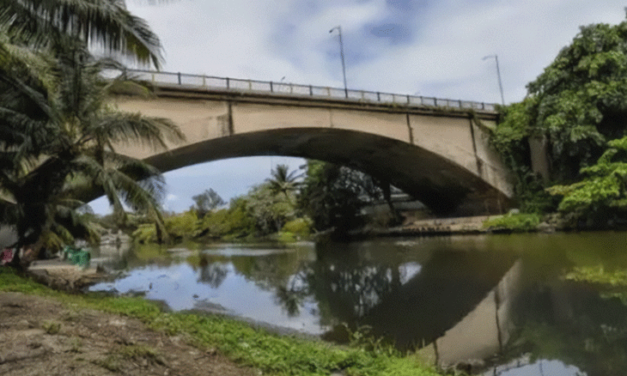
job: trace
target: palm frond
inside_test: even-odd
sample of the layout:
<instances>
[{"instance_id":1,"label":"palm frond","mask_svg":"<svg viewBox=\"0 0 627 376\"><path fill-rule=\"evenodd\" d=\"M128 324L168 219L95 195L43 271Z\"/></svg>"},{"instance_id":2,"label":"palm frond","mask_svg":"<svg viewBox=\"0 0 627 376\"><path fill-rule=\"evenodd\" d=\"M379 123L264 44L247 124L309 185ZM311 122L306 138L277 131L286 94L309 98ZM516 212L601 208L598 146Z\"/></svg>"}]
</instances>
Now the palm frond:
<instances>
[{"instance_id":1,"label":"palm frond","mask_svg":"<svg viewBox=\"0 0 627 376\"><path fill-rule=\"evenodd\" d=\"M159 39L150 29L144 20L131 14L127 9L123 0L50 0L46 1L26 0L0 0L0 24L6 25L8 32L22 41L26 41L31 45L42 47L49 47L63 35L68 35L78 38L94 47L100 47L109 53L118 53L143 65L153 64L159 70L162 59L162 49Z\"/></svg>"},{"instance_id":2,"label":"palm frond","mask_svg":"<svg viewBox=\"0 0 627 376\"><path fill-rule=\"evenodd\" d=\"M177 125L173 123L170 119L146 117L138 113L133 114L129 113L119 113L115 112L104 116L85 130L85 135L90 135L93 139L105 143L100 140L106 140L115 144L138 145L150 147L157 150L168 148L167 140L173 143L184 141L184 135Z\"/></svg>"}]
</instances>

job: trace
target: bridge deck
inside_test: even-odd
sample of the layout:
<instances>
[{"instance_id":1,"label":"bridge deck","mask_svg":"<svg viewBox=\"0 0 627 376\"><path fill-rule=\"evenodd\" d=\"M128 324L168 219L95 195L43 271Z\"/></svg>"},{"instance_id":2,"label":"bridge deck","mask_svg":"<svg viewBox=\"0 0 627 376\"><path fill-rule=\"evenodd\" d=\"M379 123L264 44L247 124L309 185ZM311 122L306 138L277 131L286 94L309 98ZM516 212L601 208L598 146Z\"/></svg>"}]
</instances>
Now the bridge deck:
<instances>
[{"instance_id":1,"label":"bridge deck","mask_svg":"<svg viewBox=\"0 0 627 376\"><path fill-rule=\"evenodd\" d=\"M127 74L134 79L151 82L158 86L177 86L189 88L212 90L274 94L286 96L323 98L371 103L392 104L413 107L431 107L467 110L471 109L489 113L496 113L496 104L489 103L459 100L389 93L327 87L267 81L249 80L224 77L138 70L127 70Z\"/></svg>"}]
</instances>

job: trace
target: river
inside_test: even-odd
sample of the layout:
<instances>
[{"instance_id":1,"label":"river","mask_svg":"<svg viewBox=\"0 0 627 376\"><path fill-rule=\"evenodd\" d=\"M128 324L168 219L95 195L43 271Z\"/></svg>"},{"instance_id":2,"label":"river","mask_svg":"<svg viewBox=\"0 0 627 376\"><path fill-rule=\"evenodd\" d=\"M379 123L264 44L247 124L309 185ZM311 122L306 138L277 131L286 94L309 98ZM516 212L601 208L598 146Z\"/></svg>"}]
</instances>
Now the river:
<instances>
[{"instance_id":1,"label":"river","mask_svg":"<svg viewBox=\"0 0 627 376\"><path fill-rule=\"evenodd\" d=\"M623 375L627 369L627 233L623 232L577 233L467 236L379 239L354 243L301 244L286 246L221 244L217 245L191 244L171 249L154 246L134 246L129 249L103 248L95 251L94 261L124 272L117 280L90 287L92 291L144 294L147 299L163 301L173 310L193 310L222 313L283 330L318 336L326 340L343 343L360 338L383 338L403 350L416 350L424 359L444 368L453 366L471 370L476 374L512 376L540 376Z\"/></svg>"}]
</instances>

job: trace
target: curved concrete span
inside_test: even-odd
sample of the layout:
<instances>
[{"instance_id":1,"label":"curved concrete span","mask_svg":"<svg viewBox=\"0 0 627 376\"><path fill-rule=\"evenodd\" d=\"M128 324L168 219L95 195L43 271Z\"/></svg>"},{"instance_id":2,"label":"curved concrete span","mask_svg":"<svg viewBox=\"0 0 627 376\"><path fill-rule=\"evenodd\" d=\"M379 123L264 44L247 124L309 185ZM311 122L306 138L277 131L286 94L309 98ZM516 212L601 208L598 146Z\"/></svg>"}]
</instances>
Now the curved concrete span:
<instances>
[{"instance_id":1,"label":"curved concrete span","mask_svg":"<svg viewBox=\"0 0 627 376\"><path fill-rule=\"evenodd\" d=\"M487 143L488 128L495 123L496 113L480 113L458 110L365 103L358 101L287 96L276 94L215 91L176 87L159 87L156 98L146 99L129 96L119 96L115 99L119 109L146 115L169 118L179 126L186 136L186 141L159 152L134 146L119 145L118 152L148 161L164 172L199 163L235 157L274 155L301 157L321 160L349 166L361 170L398 187L421 201L437 214L473 215L499 212L506 207L512 194L507 172L496 153L491 150Z\"/></svg>"}]
</instances>

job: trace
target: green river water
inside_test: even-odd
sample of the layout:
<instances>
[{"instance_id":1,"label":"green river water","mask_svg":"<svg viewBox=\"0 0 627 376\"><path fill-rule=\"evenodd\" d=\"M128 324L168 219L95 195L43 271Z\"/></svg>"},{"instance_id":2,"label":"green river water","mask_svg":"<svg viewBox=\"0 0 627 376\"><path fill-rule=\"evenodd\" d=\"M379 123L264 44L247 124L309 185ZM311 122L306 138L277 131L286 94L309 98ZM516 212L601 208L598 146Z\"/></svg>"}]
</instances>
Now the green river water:
<instances>
[{"instance_id":1,"label":"green river water","mask_svg":"<svg viewBox=\"0 0 627 376\"><path fill-rule=\"evenodd\" d=\"M623 375L627 373L627 233L621 232L464 236L421 238L392 238L350 243L302 244L284 246L260 245L188 245L169 249L152 246L134 246L129 249L102 247L94 262L125 271L116 281L94 285L91 290L145 294L146 298L163 301L173 310L193 310L223 313L286 331L318 336L328 341L345 342L354 337L355 331L392 342L400 349L419 352L425 359L444 367L455 365L484 375L529 376Z\"/></svg>"}]
</instances>

